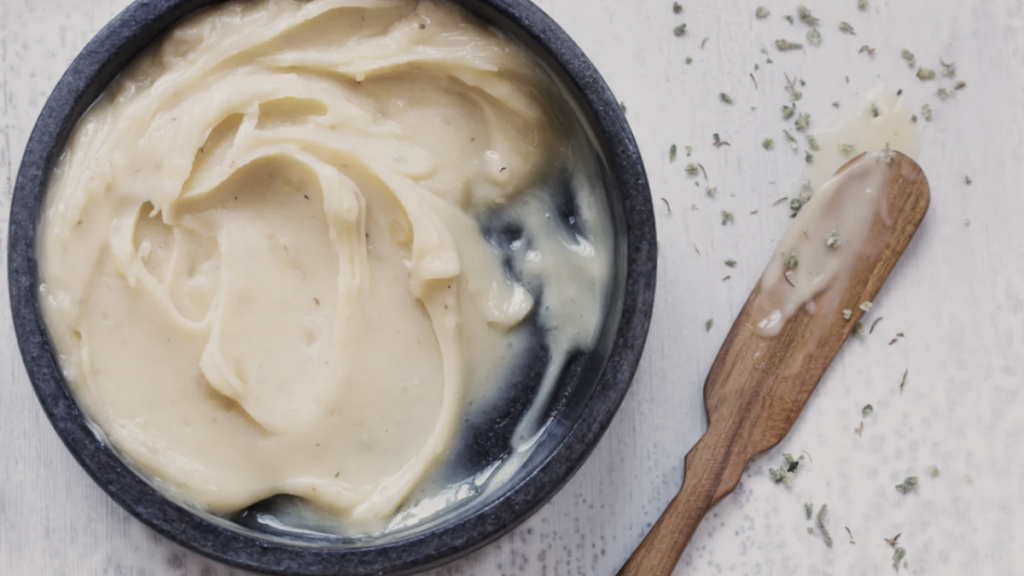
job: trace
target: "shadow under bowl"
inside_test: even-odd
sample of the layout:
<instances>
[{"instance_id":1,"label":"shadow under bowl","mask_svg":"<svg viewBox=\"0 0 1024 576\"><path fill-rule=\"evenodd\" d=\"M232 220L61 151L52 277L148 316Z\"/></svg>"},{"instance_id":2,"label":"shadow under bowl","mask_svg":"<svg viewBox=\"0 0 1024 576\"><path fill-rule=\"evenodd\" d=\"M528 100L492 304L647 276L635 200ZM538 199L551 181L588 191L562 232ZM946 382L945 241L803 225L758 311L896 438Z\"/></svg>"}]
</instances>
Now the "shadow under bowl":
<instances>
[{"instance_id":1,"label":"shadow under bowl","mask_svg":"<svg viewBox=\"0 0 1024 576\"><path fill-rule=\"evenodd\" d=\"M560 27L528 0L457 0L457 4L526 46L549 70L591 134L601 160L603 184L614 228L614 270L604 321L593 350L574 356L564 369L548 409L549 422L535 448L519 470L498 489L425 526L376 538L339 542L266 534L250 525L205 514L173 502L141 476L95 433L66 386L40 310L36 234L49 176L75 125L111 81L140 53L177 21L217 0L140 0L131 5L98 33L73 62L50 96L31 134L17 178L10 216L8 268L12 315L24 363L39 400L56 432L83 468L112 499L145 524L179 544L226 564L271 574L332 575L408 574L442 565L482 547L511 530L547 502L583 464L609 424L630 386L644 347L654 299L657 250L653 205L641 157L619 104L591 62ZM486 451L507 446L507 435L484 441ZM530 399L521 397L511 403L525 408Z\"/></svg>"}]
</instances>

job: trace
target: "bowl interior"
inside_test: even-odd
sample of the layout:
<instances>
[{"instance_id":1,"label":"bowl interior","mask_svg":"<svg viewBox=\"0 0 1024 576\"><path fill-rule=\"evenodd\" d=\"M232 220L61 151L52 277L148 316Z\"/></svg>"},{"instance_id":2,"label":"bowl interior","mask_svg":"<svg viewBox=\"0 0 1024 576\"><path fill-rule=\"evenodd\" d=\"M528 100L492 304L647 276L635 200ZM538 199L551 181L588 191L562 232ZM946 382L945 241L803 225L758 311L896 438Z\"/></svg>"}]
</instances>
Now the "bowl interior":
<instances>
[{"instance_id":1,"label":"bowl interior","mask_svg":"<svg viewBox=\"0 0 1024 576\"><path fill-rule=\"evenodd\" d=\"M641 159L619 106L591 63L557 25L527 0L461 0L456 3L525 45L543 63L598 155L600 186L606 194L614 231L614 267L602 328L593 348L569 359L547 409L549 421L532 452L506 482L422 523L374 538L349 538L277 529L269 522L276 502L261 503L228 520L173 503L106 445L79 410L64 383L39 309L35 235L48 176L75 123L120 71L174 22L216 0L166 0L158 2L136 2L103 29L75 60L50 97L31 136L17 180L10 223L9 268L12 313L25 365L42 405L62 440L94 480L117 502L142 521L181 544L229 564L272 573L307 574L338 574L405 573L442 564L488 543L521 522L564 485L593 449L628 389L646 337L654 293L656 250L653 210ZM506 455L513 430L533 400L548 354L540 338L530 360L509 384L509 397L494 407L485 422L469 423L452 458L482 468Z\"/></svg>"}]
</instances>

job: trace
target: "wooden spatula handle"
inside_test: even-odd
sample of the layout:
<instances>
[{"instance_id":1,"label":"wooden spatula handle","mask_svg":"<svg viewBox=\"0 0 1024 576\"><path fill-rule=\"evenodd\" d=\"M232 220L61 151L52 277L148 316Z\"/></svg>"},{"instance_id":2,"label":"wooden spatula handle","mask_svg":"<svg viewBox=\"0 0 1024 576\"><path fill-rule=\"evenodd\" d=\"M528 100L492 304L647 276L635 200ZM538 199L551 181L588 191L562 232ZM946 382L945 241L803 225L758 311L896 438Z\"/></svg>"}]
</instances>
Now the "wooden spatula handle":
<instances>
[{"instance_id":1,"label":"wooden spatula handle","mask_svg":"<svg viewBox=\"0 0 1024 576\"><path fill-rule=\"evenodd\" d=\"M682 488L624 566L618 571L618 576L670 576L687 545L707 511L725 495L733 490L738 483L747 460L746 456L734 450L736 435L727 426L712 426L686 457L686 471Z\"/></svg>"},{"instance_id":2,"label":"wooden spatula handle","mask_svg":"<svg viewBox=\"0 0 1024 576\"><path fill-rule=\"evenodd\" d=\"M618 576L670 576L683 552L709 507L714 491L703 485L692 483L684 483L683 489L679 492L624 566L618 571Z\"/></svg>"}]
</instances>

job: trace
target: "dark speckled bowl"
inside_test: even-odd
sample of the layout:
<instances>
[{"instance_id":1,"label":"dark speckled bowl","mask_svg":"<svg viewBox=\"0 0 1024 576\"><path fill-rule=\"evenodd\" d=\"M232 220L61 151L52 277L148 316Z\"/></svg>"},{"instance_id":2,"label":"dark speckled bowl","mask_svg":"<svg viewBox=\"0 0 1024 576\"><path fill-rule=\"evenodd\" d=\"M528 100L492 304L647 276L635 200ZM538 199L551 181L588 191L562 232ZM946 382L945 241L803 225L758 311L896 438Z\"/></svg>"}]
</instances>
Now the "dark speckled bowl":
<instances>
[{"instance_id":1,"label":"dark speckled bowl","mask_svg":"<svg viewBox=\"0 0 1024 576\"><path fill-rule=\"evenodd\" d=\"M40 313L35 238L40 209L49 174L75 123L115 76L152 41L182 17L216 0L138 0L100 31L70 66L47 102L32 133L16 183L10 219L9 281L13 319L25 364L41 404L61 439L89 475L118 503L149 526L178 543L220 561L246 569L281 575L347 575L408 574L444 564L492 542L527 518L558 491L589 456L627 392L642 353L654 298L657 247L652 202L641 158L620 106L592 64L560 27L528 0L458 0L459 4L527 45L554 73L589 125L605 162L604 177L615 230L615 274L604 325L594 350L577 356L564 369L550 410L551 422L522 468L503 487L424 527L379 538L339 540L275 536L241 522L216 518L173 503L147 482L94 434L66 387ZM522 407L529 403L528 396L509 403Z\"/></svg>"}]
</instances>

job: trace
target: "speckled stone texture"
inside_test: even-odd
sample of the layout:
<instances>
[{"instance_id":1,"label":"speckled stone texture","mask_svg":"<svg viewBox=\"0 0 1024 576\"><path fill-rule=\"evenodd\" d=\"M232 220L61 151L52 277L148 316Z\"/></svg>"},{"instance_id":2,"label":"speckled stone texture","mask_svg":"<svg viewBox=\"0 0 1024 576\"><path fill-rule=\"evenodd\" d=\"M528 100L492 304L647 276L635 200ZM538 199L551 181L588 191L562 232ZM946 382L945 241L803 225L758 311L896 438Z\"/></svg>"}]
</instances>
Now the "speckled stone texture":
<instances>
[{"instance_id":1,"label":"speckled stone texture","mask_svg":"<svg viewBox=\"0 0 1024 576\"><path fill-rule=\"evenodd\" d=\"M529 45L559 75L583 110L603 148L617 237L617 275L603 334L593 352L574 360L564 372L552 419L538 449L515 478L492 498L473 503L467 511L426 532L404 539L399 537L366 543L285 542L272 540L193 513L168 501L139 477L95 436L65 387L46 334L38 303L38 277L34 246L37 222L47 177L75 122L115 75L155 37L185 15L212 2L208 0L139 0L107 25L84 49L53 91L33 131L19 171L10 214L8 269L12 316L25 365L42 406L61 439L89 475L120 505L158 532L191 549L234 566L274 574L315 575L409 574L444 564L488 544L527 518L560 489L583 463L604 432L629 388L645 343L654 299L657 247L654 216L647 179L637 146L618 104L600 75L579 48L548 16L527 0L465 0L459 3Z\"/></svg>"}]
</instances>

